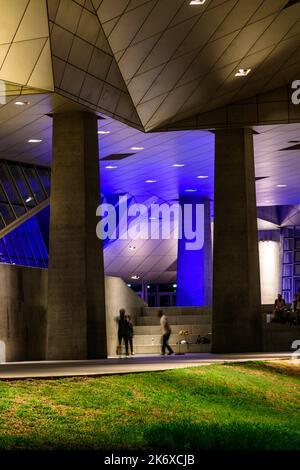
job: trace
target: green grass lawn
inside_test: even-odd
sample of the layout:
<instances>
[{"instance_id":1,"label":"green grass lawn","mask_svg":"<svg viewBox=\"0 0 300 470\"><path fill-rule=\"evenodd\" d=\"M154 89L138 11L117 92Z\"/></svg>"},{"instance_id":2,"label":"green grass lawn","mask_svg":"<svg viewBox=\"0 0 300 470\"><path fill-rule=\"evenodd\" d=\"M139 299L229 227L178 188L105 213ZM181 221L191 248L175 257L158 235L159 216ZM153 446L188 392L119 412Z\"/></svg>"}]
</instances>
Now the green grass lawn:
<instances>
[{"instance_id":1,"label":"green grass lawn","mask_svg":"<svg viewBox=\"0 0 300 470\"><path fill-rule=\"evenodd\" d=\"M98 378L70 378L55 380L0 381L0 449L160 449L295 449L300 450L300 367L284 361L268 363L251 362L246 364L216 365L154 373L133 374Z\"/></svg>"}]
</instances>

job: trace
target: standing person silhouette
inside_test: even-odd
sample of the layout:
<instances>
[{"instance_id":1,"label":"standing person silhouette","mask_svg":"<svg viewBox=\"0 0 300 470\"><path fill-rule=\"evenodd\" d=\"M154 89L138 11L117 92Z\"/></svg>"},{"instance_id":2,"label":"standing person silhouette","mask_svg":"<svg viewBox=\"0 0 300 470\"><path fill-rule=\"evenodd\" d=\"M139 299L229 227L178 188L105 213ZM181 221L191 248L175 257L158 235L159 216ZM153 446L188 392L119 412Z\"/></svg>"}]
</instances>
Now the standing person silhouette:
<instances>
[{"instance_id":1,"label":"standing person silhouette","mask_svg":"<svg viewBox=\"0 0 300 470\"><path fill-rule=\"evenodd\" d=\"M164 315L162 310L158 310L158 316L160 319L160 323L162 330L163 336L162 334L161 343L161 354L165 356L165 351L167 348L168 352L168 355L171 355L175 353L168 343L170 336L172 331L167 319L166 315Z\"/></svg>"},{"instance_id":2,"label":"standing person silhouette","mask_svg":"<svg viewBox=\"0 0 300 470\"><path fill-rule=\"evenodd\" d=\"M124 340L125 346L126 356L129 356L128 345L129 339L128 334L129 326L127 321L125 317L125 309L120 309L120 317L118 321L118 345L119 355L121 355L121 352L122 340Z\"/></svg>"},{"instance_id":3,"label":"standing person silhouette","mask_svg":"<svg viewBox=\"0 0 300 470\"><path fill-rule=\"evenodd\" d=\"M128 315L125 317L127 321L128 333L128 340L129 342L131 355L132 355L136 354L133 351L133 339L134 333L132 320L130 315Z\"/></svg>"}]
</instances>

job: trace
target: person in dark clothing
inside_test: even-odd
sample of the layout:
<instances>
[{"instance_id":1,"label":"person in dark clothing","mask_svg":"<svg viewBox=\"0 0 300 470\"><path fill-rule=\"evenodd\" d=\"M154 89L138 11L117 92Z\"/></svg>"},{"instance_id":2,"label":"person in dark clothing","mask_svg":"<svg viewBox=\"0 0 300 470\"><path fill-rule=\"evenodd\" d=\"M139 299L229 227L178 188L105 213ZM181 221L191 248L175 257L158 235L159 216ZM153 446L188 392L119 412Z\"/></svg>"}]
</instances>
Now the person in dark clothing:
<instances>
[{"instance_id":1,"label":"person in dark clothing","mask_svg":"<svg viewBox=\"0 0 300 470\"><path fill-rule=\"evenodd\" d=\"M125 316L125 309L120 309L120 317L118 321L118 336L119 352L121 351L122 341L124 339L126 355L127 357L129 354L128 348L129 336L129 326L127 320Z\"/></svg>"},{"instance_id":2,"label":"person in dark clothing","mask_svg":"<svg viewBox=\"0 0 300 470\"><path fill-rule=\"evenodd\" d=\"M126 318L128 325L128 340L129 342L131 355L134 355L133 348L133 335L134 337L133 324L130 315L127 315Z\"/></svg>"}]
</instances>

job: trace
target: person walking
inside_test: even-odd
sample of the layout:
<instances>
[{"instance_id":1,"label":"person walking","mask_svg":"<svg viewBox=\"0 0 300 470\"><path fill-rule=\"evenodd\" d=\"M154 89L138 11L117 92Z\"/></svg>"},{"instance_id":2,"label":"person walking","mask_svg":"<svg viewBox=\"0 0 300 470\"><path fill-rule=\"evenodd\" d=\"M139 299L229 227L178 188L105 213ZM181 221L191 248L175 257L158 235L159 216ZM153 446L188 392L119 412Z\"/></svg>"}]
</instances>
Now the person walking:
<instances>
[{"instance_id":1,"label":"person walking","mask_svg":"<svg viewBox=\"0 0 300 470\"><path fill-rule=\"evenodd\" d=\"M168 355L170 355L174 354L174 352L170 345L168 343L170 336L172 331L167 318L164 314L162 310L158 310L158 316L160 320L160 324L162 329L161 348L161 354L165 356L166 348L168 351Z\"/></svg>"},{"instance_id":2,"label":"person walking","mask_svg":"<svg viewBox=\"0 0 300 470\"><path fill-rule=\"evenodd\" d=\"M131 355L132 355L136 354L133 352L133 339L134 333L132 320L130 315L128 315L126 316L128 331L128 340L129 342Z\"/></svg>"},{"instance_id":3,"label":"person walking","mask_svg":"<svg viewBox=\"0 0 300 470\"><path fill-rule=\"evenodd\" d=\"M121 355L122 340L124 340L125 346L126 356L129 356L128 346L129 340L128 334L129 326L127 321L125 317L125 309L120 309L120 317L118 321L118 353L120 357Z\"/></svg>"}]
</instances>

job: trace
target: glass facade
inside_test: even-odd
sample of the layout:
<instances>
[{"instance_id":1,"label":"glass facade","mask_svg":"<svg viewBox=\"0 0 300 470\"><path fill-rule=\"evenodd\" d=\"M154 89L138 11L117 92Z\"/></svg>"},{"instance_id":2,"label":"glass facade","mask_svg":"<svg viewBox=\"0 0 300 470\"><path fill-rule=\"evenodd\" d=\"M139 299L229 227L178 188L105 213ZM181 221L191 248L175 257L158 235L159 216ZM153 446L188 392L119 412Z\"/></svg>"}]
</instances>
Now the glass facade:
<instances>
[{"instance_id":1,"label":"glass facade","mask_svg":"<svg viewBox=\"0 0 300 470\"><path fill-rule=\"evenodd\" d=\"M42 202L48 199L50 195L50 169L31 165L27 165L9 161L0 160L0 231L25 214L30 214L31 210ZM40 267L44 268L48 266L48 242L49 220L49 208L46 208L22 223L23 224L0 238L0 262L14 264L23 266Z\"/></svg>"},{"instance_id":2,"label":"glass facade","mask_svg":"<svg viewBox=\"0 0 300 470\"><path fill-rule=\"evenodd\" d=\"M46 168L28 165L2 160L0 163L0 230L7 226L19 217L23 215L45 200L50 197L50 170Z\"/></svg>"},{"instance_id":3,"label":"glass facade","mask_svg":"<svg viewBox=\"0 0 300 470\"><path fill-rule=\"evenodd\" d=\"M300 286L300 226L289 226L291 227L286 227L281 230L282 261L282 294L287 303L292 303L296 292Z\"/></svg>"},{"instance_id":4,"label":"glass facade","mask_svg":"<svg viewBox=\"0 0 300 470\"><path fill-rule=\"evenodd\" d=\"M48 265L48 251L45 243L37 216L33 216L7 235L0 239L0 262L24 266L46 268Z\"/></svg>"}]
</instances>

